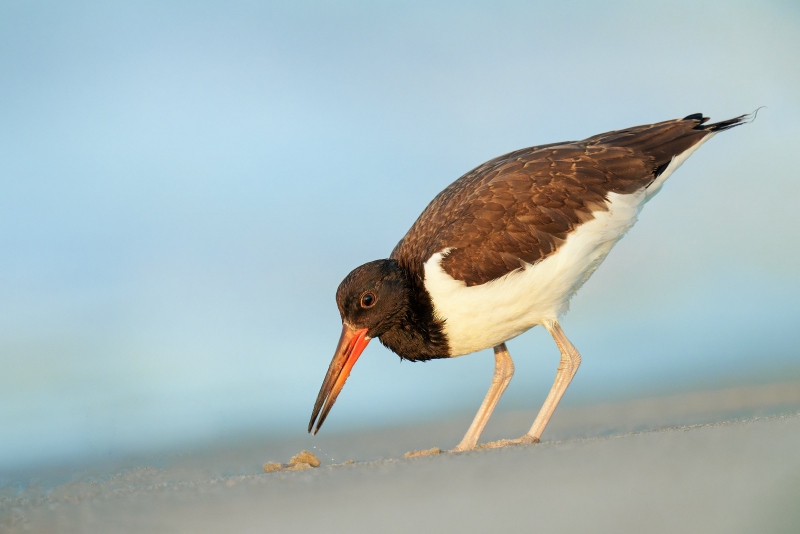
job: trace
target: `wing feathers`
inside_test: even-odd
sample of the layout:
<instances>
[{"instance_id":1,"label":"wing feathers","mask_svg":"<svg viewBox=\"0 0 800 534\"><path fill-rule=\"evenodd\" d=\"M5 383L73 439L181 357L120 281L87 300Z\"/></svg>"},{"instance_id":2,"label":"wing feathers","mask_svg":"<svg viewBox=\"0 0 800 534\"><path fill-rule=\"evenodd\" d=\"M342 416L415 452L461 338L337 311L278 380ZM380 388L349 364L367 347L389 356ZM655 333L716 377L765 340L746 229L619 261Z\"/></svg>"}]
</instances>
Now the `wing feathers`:
<instances>
[{"instance_id":1,"label":"wing feathers","mask_svg":"<svg viewBox=\"0 0 800 534\"><path fill-rule=\"evenodd\" d=\"M705 126L706 117L696 114L681 119L600 134L578 142L557 143L519 150L491 160L462 176L433 199L391 254L418 282L424 279L424 262L437 252L450 248L442 261L442 267L450 276L471 286L485 283L553 254L577 226L593 218L592 212L606 210L607 193L630 194L647 187L675 156L685 151L711 133L730 128L749 120L749 115Z\"/></svg>"}]
</instances>

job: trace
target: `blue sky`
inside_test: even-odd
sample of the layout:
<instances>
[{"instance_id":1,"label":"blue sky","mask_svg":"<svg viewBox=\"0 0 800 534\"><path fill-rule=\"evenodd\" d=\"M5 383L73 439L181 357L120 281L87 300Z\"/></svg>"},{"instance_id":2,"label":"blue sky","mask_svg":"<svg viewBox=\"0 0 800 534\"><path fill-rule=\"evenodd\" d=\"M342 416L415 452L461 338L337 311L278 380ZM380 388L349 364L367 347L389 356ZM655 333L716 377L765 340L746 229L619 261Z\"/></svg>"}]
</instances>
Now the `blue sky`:
<instances>
[{"instance_id":1,"label":"blue sky","mask_svg":"<svg viewBox=\"0 0 800 534\"><path fill-rule=\"evenodd\" d=\"M575 300L562 325L585 359L565 402L576 403L800 376L800 235L800 180L793 160L800 142L800 7L794 2L446 2L440 3L348 2L135 2L11 2L0 4L0 425L3 429L0 468L190 443L256 429L276 435L302 434L341 328L333 297L337 284L355 265L387 255L430 199L451 181L487 159L518 148L702 112L718 121L765 106L756 122L717 136L694 155L670 180ZM476 410L491 378L490 351L454 360L410 365L374 342L365 352L322 432L416 421ZM536 329L509 343L518 371L500 407L530 408L533 418L554 376L558 352L546 333Z\"/></svg>"}]
</instances>

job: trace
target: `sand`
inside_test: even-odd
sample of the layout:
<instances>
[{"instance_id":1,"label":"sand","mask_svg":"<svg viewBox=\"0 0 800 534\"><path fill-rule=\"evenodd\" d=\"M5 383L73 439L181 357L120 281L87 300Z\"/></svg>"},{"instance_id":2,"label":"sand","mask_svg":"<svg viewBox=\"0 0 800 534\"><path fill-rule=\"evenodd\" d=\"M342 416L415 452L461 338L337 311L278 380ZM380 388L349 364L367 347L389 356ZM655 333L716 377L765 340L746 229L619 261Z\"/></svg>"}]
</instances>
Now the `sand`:
<instances>
[{"instance_id":1,"label":"sand","mask_svg":"<svg viewBox=\"0 0 800 534\"><path fill-rule=\"evenodd\" d=\"M232 451L213 450L194 459L201 463L157 468L141 466L102 480L75 481L44 490L31 488L20 494L0 493L0 532L194 532L493 532L527 530L542 532L700 532L709 533L800 532L800 383L735 389L563 410L561 421L541 444L403 458L401 453L349 464L325 457L321 468L263 473L262 464L254 462L251 474L216 476L197 466L227 461ZM426 441L449 436L456 422L339 436L328 444L360 455L370 449L386 450L398 447L423 450ZM493 432L506 432L505 424L521 422L517 413L503 414ZM236 457L253 453L240 447ZM277 448L259 453L272 457Z\"/></svg>"}]
</instances>

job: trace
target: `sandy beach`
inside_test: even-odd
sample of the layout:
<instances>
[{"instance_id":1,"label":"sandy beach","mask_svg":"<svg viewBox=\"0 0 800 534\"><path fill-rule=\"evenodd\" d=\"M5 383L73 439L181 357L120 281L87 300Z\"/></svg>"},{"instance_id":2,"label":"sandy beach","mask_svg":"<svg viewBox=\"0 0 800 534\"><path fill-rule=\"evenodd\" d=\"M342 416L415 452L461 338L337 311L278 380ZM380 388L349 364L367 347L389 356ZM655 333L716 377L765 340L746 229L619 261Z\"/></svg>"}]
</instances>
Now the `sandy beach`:
<instances>
[{"instance_id":1,"label":"sandy beach","mask_svg":"<svg viewBox=\"0 0 800 534\"><path fill-rule=\"evenodd\" d=\"M403 459L403 451L446 445L458 438L459 421L331 436L315 440L322 467L300 471L260 472L261 462L283 460L314 441L306 438L274 442L249 437L217 445L201 451L142 459L136 464L86 468L71 474L72 481L47 487L46 473L38 473L40 484L21 490L3 489L1 525L3 532L432 532L493 532L522 529L546 532L797 532L800 526L800 384L794 382L702 392L604 405L565 408L555 419L546 440L539 444ZM487 434L487 439L512 436L530 414L501 412Z\"/></svg>"}]
</instances>

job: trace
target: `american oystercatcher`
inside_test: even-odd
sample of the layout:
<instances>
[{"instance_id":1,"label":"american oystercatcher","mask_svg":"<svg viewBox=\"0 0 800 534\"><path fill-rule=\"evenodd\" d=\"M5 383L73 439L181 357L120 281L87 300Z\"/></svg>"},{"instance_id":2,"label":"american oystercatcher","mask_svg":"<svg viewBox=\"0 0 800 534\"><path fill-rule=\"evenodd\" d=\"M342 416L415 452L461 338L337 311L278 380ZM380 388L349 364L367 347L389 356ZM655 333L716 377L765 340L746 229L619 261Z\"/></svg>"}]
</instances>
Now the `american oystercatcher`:
<instances>
[{"instance_id":1,"label":"american oystercatcher","mask_svg":"<svg viewBox=\"0 0 800 534\"><path fill-rule=\"evenodd\" d=\"M467 433L454 450L461 451L473 448L515 369L505 342L540 324L549 331L562 354L554 383L529 432L515 442L537 443L582 359L559 325L558 318L568 310L570 299L602 262L616 242L632 227L645 203L658 192L667 178L702 144L717 133L754 119L754 113L712 124L699 113L684 118L604 133L581 141L556 143L526 148L492 159L456 180L434 198L392 252L390 258L368 262L349 273L337 288L336 299L343 323L341 337L315 403L308 430L317 434L358 358L373 337L404 359L415 361L454 357L493 347L496 363L491 386Z\"/></svg>"}]
</instances>

